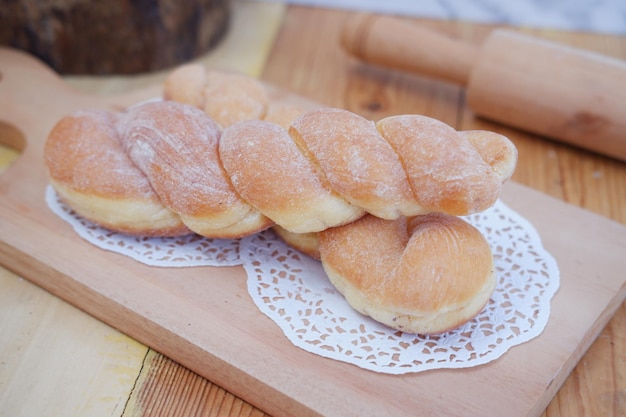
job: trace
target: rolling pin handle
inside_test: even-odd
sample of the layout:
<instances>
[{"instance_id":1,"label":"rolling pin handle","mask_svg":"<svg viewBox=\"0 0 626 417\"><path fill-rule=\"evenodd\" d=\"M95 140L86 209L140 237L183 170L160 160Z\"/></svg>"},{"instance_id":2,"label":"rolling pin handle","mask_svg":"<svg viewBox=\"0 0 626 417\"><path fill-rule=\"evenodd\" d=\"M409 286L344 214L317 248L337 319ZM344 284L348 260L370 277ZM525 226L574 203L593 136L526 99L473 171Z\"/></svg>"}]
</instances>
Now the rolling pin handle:
<instances>
[{"instance_id":1,"label":"rolling pin handle","mask_svg":"<svg viewBox=\"0 0 626 417\"><path fill-rule=\"evenodd\" d=\"M457 41L451 38L423 28L398 18L361 14L348 20L344 26L341 36L341 43L346 52L365 62L385 67L414 73L454 83L462 86L466 86L475 61L479 52L479 47L469 44Z\"/></svg>"}]
</instances>

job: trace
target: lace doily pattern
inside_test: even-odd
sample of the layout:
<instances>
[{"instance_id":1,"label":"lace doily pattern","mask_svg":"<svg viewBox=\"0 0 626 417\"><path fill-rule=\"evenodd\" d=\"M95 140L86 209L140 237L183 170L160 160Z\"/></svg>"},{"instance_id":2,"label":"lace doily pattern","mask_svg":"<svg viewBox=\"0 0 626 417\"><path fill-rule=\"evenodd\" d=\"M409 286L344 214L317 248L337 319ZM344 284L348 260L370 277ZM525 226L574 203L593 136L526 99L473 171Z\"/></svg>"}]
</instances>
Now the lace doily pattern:
<instances>
[{"instance_id":1,"label":"lace doily pattern","mask_svg":"<svg viewBox=\"0 0 626 417\"><path fill-rule=\"evenodd\" d=\"M559 285L559 270L553 258L542 246L539 236L531 224L505 205L501 200L486 212L464 218L486 235L492 249L498 276L498 283L490 302L475 319L452 331L434 336L411 335L396 331L354 311L328 280L320 263L287 246L270 231L244 238L240 247L242 263L248 274L248 290L259 309L277 323L291 342L303 349L319 355L354 364L365 369L392 374L401 374L439 368L462 368L475 366L495 360L512 347L532 339L542 332L550 315L550 302Z\"/></svg>"},{"instance_id":2,"label":"lace doily pattern","mask_svg":"<svg viewBox=\"0 0 626 417\"><path fill-rule=\"evenodd\" d=\"M46 190L46 202L52 211L71 225L79 236L98 247L124 255L151 266L170 267L243 265L247 273L248 292L258 308L275 322L294 345L321 356L350 363L365 369L388 374L402 374L440 368L462 368L475 366L495 360L512 347L532 339L543 331L550 315L550 302L559 286L559 271L555 260L542 246L539 235L529 222L500 201L487 211L464 218L482 232L487 239L494 254L498 283L489 303L473 320L450 332L433 336L412 335L393 330L353 310L330 282L319 262L289 247L270 230L238 240L209 239L193 235L175 238L147 238L128 236L104 229L80 217L60 200L50 185Z\"/></svg>"},{"instance_id":3,"label":"lace doily pattern","mask_svg":"<svg viewBox=\"0 0 626 417\"><path fill-rule=\"evenodd\" d=\"M227 266L240 265L239 252L239 240L217 239L210 239L191 234L185 236L168 238L150 238L127 235L113 232L98 226L83 218L61 201L52 187L48 186L46 190L46 202L50 209L61 218L71 225L77 234L97 247L124 255L151 266L168 267L213 266Z\"/></svg>"}]
</instances>

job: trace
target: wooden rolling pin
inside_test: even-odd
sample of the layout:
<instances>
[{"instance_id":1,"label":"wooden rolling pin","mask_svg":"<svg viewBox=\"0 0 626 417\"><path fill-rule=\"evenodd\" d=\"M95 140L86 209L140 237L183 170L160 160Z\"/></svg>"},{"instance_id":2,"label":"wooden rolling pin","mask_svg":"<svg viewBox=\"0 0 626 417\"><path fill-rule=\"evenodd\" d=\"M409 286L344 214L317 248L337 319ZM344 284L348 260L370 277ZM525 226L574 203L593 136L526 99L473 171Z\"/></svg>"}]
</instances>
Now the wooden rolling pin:
<instances>
[{"instance_id":1,"label":"wooden rolling pin","mask_svg":"<svg viewBox=\"0 0 626 417\"><path fill-rule=\"evenodd\" d=\"M399 18L368 15L358 15L345 24L341 41L346 51L365 62L437 78L466 87L468 104L477 115L592 151L626 161L626 62L609 57L542 40L509 30L495 29L480 47L460 42Z\"/></svg>"}]
</instances>

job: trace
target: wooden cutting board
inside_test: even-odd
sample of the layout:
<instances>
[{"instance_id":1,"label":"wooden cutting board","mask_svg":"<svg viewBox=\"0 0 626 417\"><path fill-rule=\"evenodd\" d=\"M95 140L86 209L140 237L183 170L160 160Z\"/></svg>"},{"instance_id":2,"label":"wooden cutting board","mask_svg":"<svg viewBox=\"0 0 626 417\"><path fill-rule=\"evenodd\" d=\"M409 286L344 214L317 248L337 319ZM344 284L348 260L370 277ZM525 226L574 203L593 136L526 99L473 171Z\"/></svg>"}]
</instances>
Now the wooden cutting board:
<instances>
[{"instance_id":1,"label":"wooden cutting board","mask_svg":"<svg viewBox=\"0 0 626 417\"><path fill-rule=\"evenodd\" d=\"M536 226L547 248L558 262L561 272L561 287L552 302L552 316L545 331L538 338L513 348L498 360L482 366L461 370L440 370L397 376L379 374L308 353L292 345L272 321L259 312L247 293L245 273L241 267L168 269L149 267L117 254L101 250L83 240L45 206L44 193L47 182L42 161L43 145L48 132L60 117L82 107L119 108L161 94L159 85L126 95L93 96L71 89L59 77L26 54L0 48L0 142L20 148L25 143L21 157L0 177L0 263L94 316L168 356L274 416L411 416L415 415L498 416L539 416L569 373L626 296L626 230L624 226L513 183L507 185L502 199Z\"/></svg>"}]
</instances>

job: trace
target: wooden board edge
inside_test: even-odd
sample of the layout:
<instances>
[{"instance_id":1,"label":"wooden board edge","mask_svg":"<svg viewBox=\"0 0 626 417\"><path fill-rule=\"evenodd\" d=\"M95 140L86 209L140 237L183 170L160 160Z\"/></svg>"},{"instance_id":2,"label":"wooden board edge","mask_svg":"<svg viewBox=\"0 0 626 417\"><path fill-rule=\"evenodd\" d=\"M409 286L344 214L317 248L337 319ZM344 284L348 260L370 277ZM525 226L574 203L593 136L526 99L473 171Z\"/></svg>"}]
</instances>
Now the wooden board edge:
<instances>
[{"instance_id":1,"label":"wooden board edge","mask_svg":"<svg viewBox=\"0 0 626 417\"><path fill-rule=\"evenodd\" d=\"M24 253L0 240L0 264L8 269L84 312L162 354L174 360L192 371L213 382L271 415L286 416L319 417L319 413L297 400L266 384L208 351L197 346L169 329L150 320L115 300L110 299L60 271L44 263L35 257ZM202 362L202 367L196 366Z\"/></svg>"}]
</instances>

